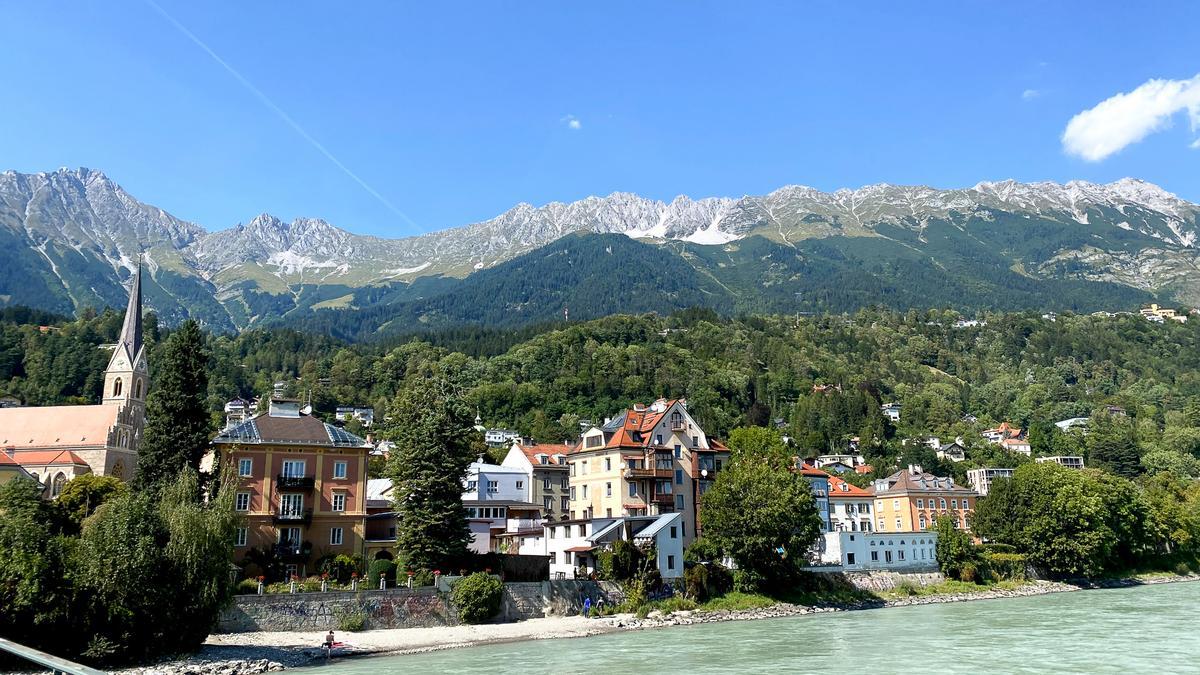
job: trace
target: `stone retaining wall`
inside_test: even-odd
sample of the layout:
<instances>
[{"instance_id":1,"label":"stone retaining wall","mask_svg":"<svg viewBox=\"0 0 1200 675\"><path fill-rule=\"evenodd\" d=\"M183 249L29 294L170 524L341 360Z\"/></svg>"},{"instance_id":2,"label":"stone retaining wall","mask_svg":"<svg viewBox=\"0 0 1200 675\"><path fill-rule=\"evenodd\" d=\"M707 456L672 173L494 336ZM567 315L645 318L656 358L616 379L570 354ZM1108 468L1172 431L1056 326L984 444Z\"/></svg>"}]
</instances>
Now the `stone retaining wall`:
<instances>
[{"instance_id":1,"label":"stone retaining wall","mask_svg":"<svg viewBox=\"0 0 1200 675\"><path fill-rule=\"evenodd\" d=\"M946 579L941 572L904 573L874 570L872 571L848 571L840 573L850 584L861 590L872 591L885 591L894 589L903 582L911 583L917 586L924 586L937 584L942 582Z\"/></svg>"},{"instance_id":2,"label":"stone retaining wall","mask_svg":"<svg viewBox=\"0 0 1200 675\"><path fill-rule=\"evenodd\" d=\"M220 617L215 632L230 633L261 631L324 631L338 628L346 616L362 616L366 629L401 628L458 625L458 617L448 594L430 587L410 590L406 588L344 592L257 595L240 595ZM498 621L512 621L581 612L584 599L591 598L594 604L602 598L606 604L618 604L625 599L619 586L609 582L559 580L553 581L505 584L505 593Z\"/></svg>"}]
</instances>

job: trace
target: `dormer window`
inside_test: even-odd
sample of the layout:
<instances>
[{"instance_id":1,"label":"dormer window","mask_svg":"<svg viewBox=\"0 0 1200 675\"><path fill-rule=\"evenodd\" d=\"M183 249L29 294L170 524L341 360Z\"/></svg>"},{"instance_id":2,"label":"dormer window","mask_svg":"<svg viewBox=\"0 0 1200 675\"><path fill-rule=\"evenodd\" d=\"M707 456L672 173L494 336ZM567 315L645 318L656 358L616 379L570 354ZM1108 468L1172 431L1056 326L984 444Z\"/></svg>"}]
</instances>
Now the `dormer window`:
<instances>
[{"instance_id":1,"label":"dormer window","mask_svg":"<svg viewBox=\"0 0 1200 675\"><path fill-rule=\"evenodd\" d=\"M543 465L548 464L548 456L544 454L539 454L535 457L537 457L539 464Z\"/></svg>"}]
</instances>

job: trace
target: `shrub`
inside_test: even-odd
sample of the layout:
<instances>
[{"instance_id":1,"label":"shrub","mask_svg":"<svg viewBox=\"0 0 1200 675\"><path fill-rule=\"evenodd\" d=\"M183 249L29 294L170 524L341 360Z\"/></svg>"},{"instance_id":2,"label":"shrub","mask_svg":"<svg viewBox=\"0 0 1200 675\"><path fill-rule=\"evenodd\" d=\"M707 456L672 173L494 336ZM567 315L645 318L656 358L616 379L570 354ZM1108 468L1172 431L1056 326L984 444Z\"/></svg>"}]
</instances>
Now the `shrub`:
<instances>
[{"instance_id":1,"label":"shrub","mask_svg":"<svg viewBox=\"0 0 1200 675\"><path fill-rule=\"evenodd\" d=\"M238 583L235 593L244 595L249 594L257 594L258 584L257 579L244 579Z\"/></svg>"},{"instance_id":2,"label":"shrub","mask_svg":"<svg viewBox=\"0 0 1200 675\"><path fill-rule=\"evenodd\" d=\"M349 583L352 573L362 573L363 561L361 556L356 555L352 556L343 554L334 555L330 554L320 559L317 564L318 571L329 575L330 580L342 584Z\"/></svg>"},{"instance_id":3,"label":"shrub","mask_svg":"<svg viewBox=\"0 0 1200 675\"><path fill-rule=\"evenodd\" d=\"M733 578L728 569L716 563L696 564L686 570L684 575L685 591L687 596L697 601L703 601L707 599L723 595L731 590L733 586Z\"/></svg>"},{"instance_id":4,"label":"shrub","mask_svg":"<svg viewBox=\"0 0 1200 675\"><path fill-rule=\"evenodd\" d=\"M978 575L978 569L975 563L971 562L964 562L959 569L959 579L964 582L972 583L977 581Z\"/></svg>"},{"instance_id":5,"label":"shrub","mask_svg":"<svg viewBox=\"0 0 1200 675\"><path fill-rule=\"evenodd\" d=\"M361 608L343 613L338 617L339 621L338 626L339 630L349 632L358 632L364 630L366 623L366 613Z\"/></svg>"},{"instance_id":6,"label":"shrub","mask_svg":"<svg viewBox=\"0 0 1200 675\"><path fill-rule=\"evenodd\" d=\"M596 569L599 578L603 580L615 580L613 565L613 553L610 551L603 551L596 555L597 562Z\"/></svg>"},{"instance_id":7,"label":"shrub","mask_svg":"<svg viewBox=\"0 0 1200 675\"><path fill-rule=\"evenodd\" d=\"M1180 562L1175 565L1173 569L1174 573L1181 576L1185 576L1190 575L1192 571L1190 567L1187 562Z\"/></svg>"},{"instance_id":8,"label":"shrub","mask_svg":"<svg viewBox=\"0 0 1200 675\"><path fill-rule=\"evenodd\" d=\"M1017 553L1016 547L1009 544L999 543L988 543L980 546L983 552L988 553Z\"/></svg>"},{"instance_id":9,"label":"shrub","mask_svg":"<svg viewBox=\"0 0 1200 675\"><path fill-rule=\"evenodd\" d=\"M991 577L998 581L1011 580L1024 580L1027 561L1024 555L1013 553L989 553L984 555L984 561Z\"/></svg>"},{"instance_id":10,"label":"shrub","mask_svg":"<svg viewBox=\"0 0 1200 675\"><path fill-rule=\"evenodd\" d=\"M896 583L893 590L898 594L912 596L918 595L919 589L917 585L912 581L908 579L902 579Z\"/></svg>"},{"instance_id":11,"label":"shrub","mask_svg":"<svg viewBox=\"0 0 1200 675\"><path fill-rule=\"evenodd\" d=\"M434 575L432 571L425 569L423 569L416 572L413 578L413 583L414 587L421 586L432 586L434 583Z\"/></svg>"},{"instance_id":12,"label":"shrub","mask_svg":"<svg viewBox=\"0 0 1200 675\"><path fill-rule=\"evenodd\" d=\"M481 623L494 617L500 610L504 589L502 582L497 578L489 574L476 572L459 580L454 584L451 593L451 599L458 611L459 617L464 623Z\"/></svg>"},{"instance_id":13,"label":"shrub","mask_svg":"<svg viewBox=\"0 0 1200 675\"><path fill-rule=\"evenodd\" d=\"M370 588L378 588L380 582L380 578L386 578L391 583L395 581L396 567L394 561L384 559L371 562L368 574L368 583Z\"/></svg>"}]
</instances>

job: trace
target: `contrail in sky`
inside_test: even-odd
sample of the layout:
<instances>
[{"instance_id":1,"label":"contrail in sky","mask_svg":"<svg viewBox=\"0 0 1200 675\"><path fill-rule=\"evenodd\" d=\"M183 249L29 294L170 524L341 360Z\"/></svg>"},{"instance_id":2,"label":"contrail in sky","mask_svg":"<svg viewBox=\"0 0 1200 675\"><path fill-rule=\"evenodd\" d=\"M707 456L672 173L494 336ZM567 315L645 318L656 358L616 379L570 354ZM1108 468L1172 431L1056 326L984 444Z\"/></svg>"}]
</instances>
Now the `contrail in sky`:
<instances>
[{"instance_id":1,"label":"contrail in sky","mask_svg":"<svg viewBox=\"0 0 1200 675\"><path fill-rule=\"evenodd\" d=\"M289 126L343 172L390 210L416 229L421 229L414 221L343 163L262 91L222 58L204 42L153 0L144 1L196 45L204 51Z\"/></svg>"}]
</instances>

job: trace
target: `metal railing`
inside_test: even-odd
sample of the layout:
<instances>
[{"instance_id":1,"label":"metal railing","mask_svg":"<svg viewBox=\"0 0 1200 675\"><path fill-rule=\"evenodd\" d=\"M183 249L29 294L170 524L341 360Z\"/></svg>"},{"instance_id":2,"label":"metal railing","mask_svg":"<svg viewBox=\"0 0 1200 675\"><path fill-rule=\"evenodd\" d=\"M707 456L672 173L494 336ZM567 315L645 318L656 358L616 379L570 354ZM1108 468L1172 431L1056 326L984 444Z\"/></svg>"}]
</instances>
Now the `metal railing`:
<instances>
[{"instance_id":1,"label":"metal railing","mask_svg":"<svg viewBox=\"0 0 1200 675\"><path fill-rule=\"evenodd\" d=\"M67 675L105 675L105 672L75 663L8 640L0 638L0 650L50 669L56 675L62 674Z\"/></svg>"}]
</instances>

